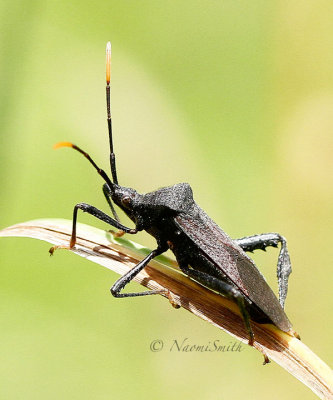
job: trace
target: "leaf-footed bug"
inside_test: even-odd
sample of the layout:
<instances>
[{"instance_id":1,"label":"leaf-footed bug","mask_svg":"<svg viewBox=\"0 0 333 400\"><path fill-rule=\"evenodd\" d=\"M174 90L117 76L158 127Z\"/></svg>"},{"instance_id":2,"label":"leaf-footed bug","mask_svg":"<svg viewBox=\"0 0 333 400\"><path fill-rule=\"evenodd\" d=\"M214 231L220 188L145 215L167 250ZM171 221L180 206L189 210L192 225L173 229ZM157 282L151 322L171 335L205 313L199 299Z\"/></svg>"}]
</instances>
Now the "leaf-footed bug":
<instances>
[{"instance_id":1,"label":"leaf-footed bug","mask_svg":"<svg viewBox=\"0 0 333 400\"><path fill-rule=\"evenodd\" d=\"M111 45L108 41L106 53L106 83L107 119L110 148L110 163L112 179L101 169L86 152L70 142L60 142L54 147L72 147L86 157L104 180L103 192L111 210L113 218L95 207L85 203L76 204L74 208L72 233L69 248L74 248L76 241L76 226L78 209L86 212L120 230L119 236L124 233L133 234L145 230L157 240L157 247L131 270L115 282L110 291L114 297L133 297L160 294L160 290L154 290L135 293L121 293L123 288L155 257L171 249L175 256L181 270L188 276L204 286L236 302L242 315L249 338L249 344L253 346L254 338L250 320L260 323L271 323L291 335L298 337L284 311L284 305L287 294L289 276L291 272L291 265L286 240L278 233L269 233L251 236L233 240L194 202L191 186L185 182L140 195L136 190L119 185L117 175L115 157L113 146L110 100ZM276 247L280 242L281 248L277 265L277 271L279 287L279 301L253 262L245 252L261 249L271 246ZM118 206L135 224L134 229L121 224L113 204ZM52 255L57 246L50 249Z\"/></svg>"}]
</instances>

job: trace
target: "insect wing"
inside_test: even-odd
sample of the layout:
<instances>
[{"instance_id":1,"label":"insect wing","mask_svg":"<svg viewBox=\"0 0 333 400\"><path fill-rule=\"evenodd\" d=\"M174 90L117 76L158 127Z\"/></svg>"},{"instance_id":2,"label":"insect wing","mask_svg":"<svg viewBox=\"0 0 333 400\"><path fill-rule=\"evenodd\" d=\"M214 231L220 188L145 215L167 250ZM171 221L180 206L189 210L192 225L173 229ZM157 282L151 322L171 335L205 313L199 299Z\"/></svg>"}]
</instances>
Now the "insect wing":
<instances>
[{"instance_id":1,"label":"insect wing","mask_svg":"<svg viewBox=\"0 0 333 400\"><path fill-rule=\"evenodd\" d=\"M246 254L200 207L195 204L187 213L180 213L175 218L175 223L196 245L203 254L229 277L242 293L261 309L272 321L272 322L282 330L287 332L291 329L291 325L287 317L278 300L270 287L251 259Z\"/></svg>"}]
</instances>

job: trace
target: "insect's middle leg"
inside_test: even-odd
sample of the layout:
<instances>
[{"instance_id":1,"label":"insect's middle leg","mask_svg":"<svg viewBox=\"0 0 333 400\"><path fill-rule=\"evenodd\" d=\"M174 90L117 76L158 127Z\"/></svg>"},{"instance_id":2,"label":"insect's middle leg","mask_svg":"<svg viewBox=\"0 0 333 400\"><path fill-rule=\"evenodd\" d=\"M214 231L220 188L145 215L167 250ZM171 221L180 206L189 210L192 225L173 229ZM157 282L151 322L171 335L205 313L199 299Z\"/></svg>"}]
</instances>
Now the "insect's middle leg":
<instances>
[{"instance_id":1,"label":"insect's middle leg","mask_svg":"<svg viewBox=\"0 0 333 400\"><path fill-rule=\"evenodd\" d=\"M251 252L258 249L265 250L267 246L277 247L279 242L281 244L281 248L278 259L277 268L277 273L279 288L279 300L282 307L284 309L285 300L287 295L288 287L288 282L289 276L292 271L289 253L288 252L286 239L278 233L265 233L267 234L262 234L250 236L239 239L234 240L243 250L247 252Z\"/></svg>"},{"instance_id":2,"label":"insect's middle leg","mask_svg":"<svg viewBox=\"0 0 333 400\"><path fill-rule=\"evenodd\" d=\"M246 330L249 335L249 345L253 346L254 339L254 335L251 326L250 321L250 317L245 307L245 300L243 295L238 289L231 285L205 272L200 271L190 268L183 262L180 266L181 270L187 275L191 277L206 287L211 289L236 302L243 318Z\"/></svg>"},{"instance_id":3,"label":"insect's middle leg","mask_svg":"<svg viewBox=\"0 0 333 400\"><path fill-rule=\"evenodd\" d=\"M77 213L80 208L83 212L86 212L103 221L110 225L127 233L135 234L139 231L137 229L133 229L125 226L113 218L109 216L100 210L93 206L85 203L80 203L75 205L73 212L73 220L72 231L69 248L74 248L76 241L76 235ZM49 251L51 256L57 248L60 248L64 246L52 246Z\"/></svg>"},{"instance_id":4,"label":"insect's middle leg","mask_svg":"<svg viewBox=\"0 0 333 400\"><path fill-rule=\"evenodd\" d=\"M157 294L162 294L169 292L166 290L153 290L141 292L133 293L120 293L122 289L124 289L127 284L131 282L138 273L143 270L144 267L155 257L165 252L168 248L159 247L154 250L141 261L133 268L115 282L111 288L110 291L113 296L118 298L131 297L143 296ZM171 301L170 297L168 296L170 301Z\"/></svg>"}]
</instances>

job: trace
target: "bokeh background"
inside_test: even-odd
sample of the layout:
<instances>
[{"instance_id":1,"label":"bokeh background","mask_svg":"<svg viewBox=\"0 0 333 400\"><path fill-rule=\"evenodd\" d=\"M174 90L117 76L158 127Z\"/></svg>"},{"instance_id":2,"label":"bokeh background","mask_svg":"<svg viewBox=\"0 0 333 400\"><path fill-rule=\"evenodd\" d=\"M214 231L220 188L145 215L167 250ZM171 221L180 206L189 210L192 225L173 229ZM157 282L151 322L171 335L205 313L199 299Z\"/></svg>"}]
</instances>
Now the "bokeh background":
<instances>
[{"instance_id":1,"label":"bokeh background","mask_svg":"<svg viewBox=\"0 0 333 400\"><path fill-rule=\"evenodd\" d=\"M103 168L108 168L108 142L105 117L105 42L112 40L112 103L119 181L142 192L186 180L192 185L196 201L233 237L273 231L282 233L288 240L293 266L286 311L306 344L332 366L332 313L333 87L333 3L329 0L289 1L98 1L1 1L0 150L0 227L42 217L71 218L74 203L84 201L108 211L101 190L102 180L82 157L68 149L53 151L51 145L62 140L73 141L89 151ZM275 364L263 367L261 354L244 345L242 353L222 353L184 354L168 351L174 339L203 345L218 339L225 344L232 343L232 338L183 310L175 310L161 297L115 300L109 295L109 287L117 278L116 274L67 252L58 252L52 260L48 255L49 244L29 239L0 239L0 399L120 399L153 397L162 399L271 398L312 399L312 392ZM253 256L271 285L277 289L275 270L278 250L270 249ZM163 352L150 352L150 343L156 339L164 340ZM81 213L79 220L105 229L103 224ZM152 247L152 240L143 233L135 240Z\"/></svg>"}]
</instances>

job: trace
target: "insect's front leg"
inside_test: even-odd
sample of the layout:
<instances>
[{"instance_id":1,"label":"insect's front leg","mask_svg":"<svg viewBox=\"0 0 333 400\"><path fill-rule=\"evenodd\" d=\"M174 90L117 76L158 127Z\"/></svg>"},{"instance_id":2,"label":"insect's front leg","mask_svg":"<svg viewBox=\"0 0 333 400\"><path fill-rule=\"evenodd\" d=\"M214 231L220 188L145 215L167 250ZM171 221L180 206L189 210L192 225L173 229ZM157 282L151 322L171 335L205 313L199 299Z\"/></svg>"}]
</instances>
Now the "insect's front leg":
<instances>
[{"instance_id":1,"label":"insect's front leg","mask_svg":"<svg viewBox=\"0 0 333 400\"><path fill-rule=\"evenodd\" d=\"M253 346L254 339L254 335L251 326L250 321L250 317L245 307L245 301L244 297L240 291L235 287L207 273L196 270L189 268L186 263L180 263L179 265L182 271L187 275L191 277L206 287L211 289L236 302L243 318L246 330L249 335L249 345Z\"/></svg>"},{"instance_id":2,"label":"insect's front leg","mask_svg":"<svg viewBox=\"0 0 333 400\"><path fill-rule=\"evenodd\" d=\"M279 288L279 300L282 307L284 309L285 300L287 295L288 287L288 282L289 276L292 271L289 253L288 252L286 239L278 233L265 233L267 234L262 234L250 236L239 239L234 240L243 250L247 252L251 252L258 249L265 250L269 246L277 247L279 242L281 244L281 248L278 259L277 268L277 273Z\"/></svg>"},{"instance_id":3,"label":"insect's front leg","mask_svg":"<svg viewBox=\"0 0 333 400\"><path fill-rule=\"evenodd\" d=\"M76 241L76 234L77 214L79 209L92 215L97 218L118 229L127 233L134 234L138 232L138 230L127 227L123 225L119 222L113 218L109 216L100 210L93 206L85 203L80 203L75 205L73 213L73 219L72 232L69 247L69 249L74 248ZM49 251L51 255L53 254L56 249L61 248L68 248L67 246L52 246Z\"/></svg>"},{"instance_id":4,"label":"insect's front leg","mask_svg":"<svg viewBox=\"0 0 333 400\"><path fill-rule=\"evenodd\" d=\"M120 221L120 220L115 209L113 204L111 200L111 191L108 185L105 183L102 188L103 192L104 195L106 199L114 217L119 223ZM126 233L122 230L118 230L117 232L111 230L109 231L113 236L118 237L120 237L124 235Z\"/></svg>"},{"instance_id":5,"label":"insect's front leg","mask_svg":"<svg viewBox=\"0 0 333 400\"><path fill-rule=\"evenodd\" d=\"M120 220L117 214L113 204L111 200L111 191L108 185L105 183L102 188L103 192L104 195L108 204L115 219L119 222L120 222Z\"/></svg>"}]
</instances>

